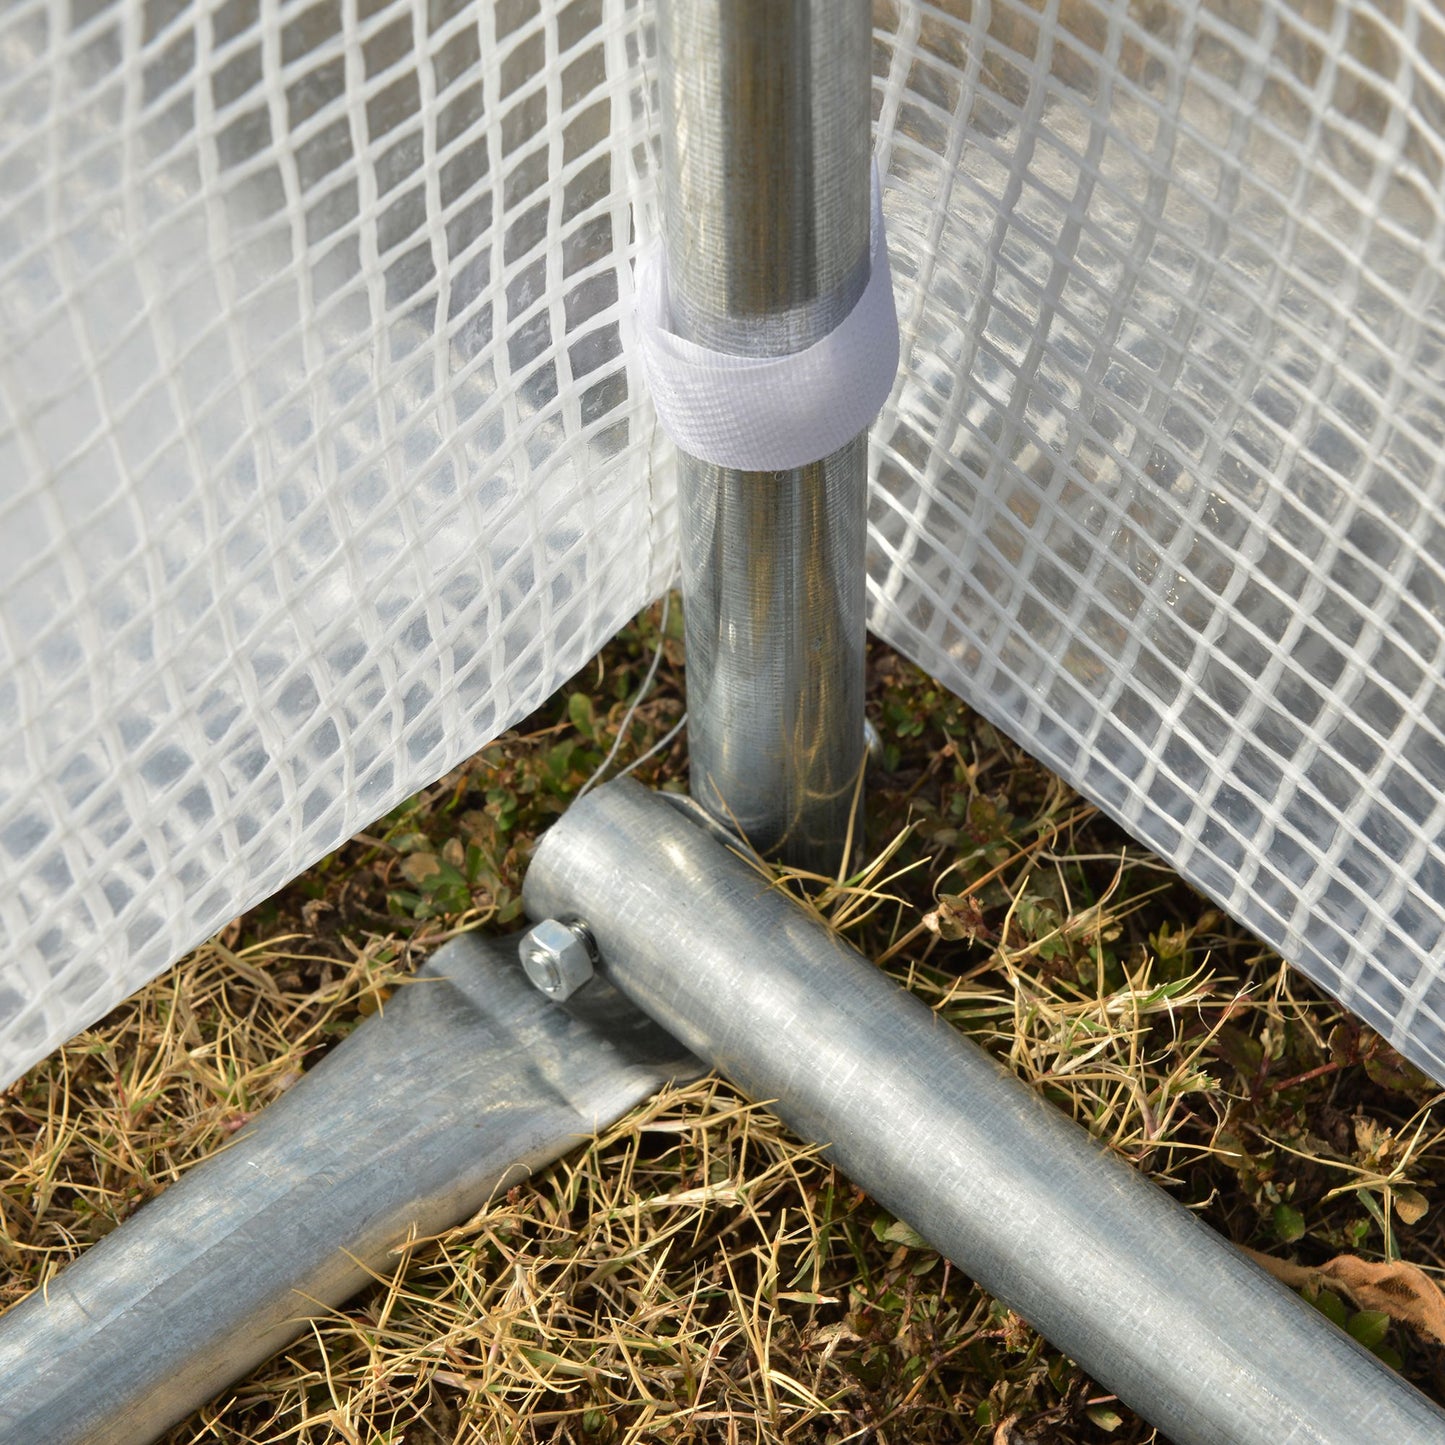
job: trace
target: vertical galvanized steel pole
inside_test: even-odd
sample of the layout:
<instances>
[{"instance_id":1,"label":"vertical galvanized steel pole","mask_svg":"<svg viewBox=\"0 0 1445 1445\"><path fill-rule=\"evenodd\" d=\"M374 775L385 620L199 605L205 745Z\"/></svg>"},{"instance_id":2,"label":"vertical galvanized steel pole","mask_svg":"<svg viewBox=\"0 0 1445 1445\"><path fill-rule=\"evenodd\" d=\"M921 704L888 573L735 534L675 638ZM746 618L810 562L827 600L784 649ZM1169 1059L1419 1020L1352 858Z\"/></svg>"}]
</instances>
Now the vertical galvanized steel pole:
<instances>
[{"instance_id":1,"label":"vertical galvanized steel pole","mask_svg":"<svg viewBox=\"0 0 1445 1445\"><path fill-rule=\"evenodd\" d=\"M836 327L864 291L869 269L870 9L867 0L661 0L658 13L662 105L664 229L672 325L685 338L734 355L775 356L803 349ZM864 748L863 686L866 433L820 461L788 472L745 472L680 458L692 791L710 813L742 833L761 852L800 867L833 873L840 863Z\"/></svg>"}]
</instances>

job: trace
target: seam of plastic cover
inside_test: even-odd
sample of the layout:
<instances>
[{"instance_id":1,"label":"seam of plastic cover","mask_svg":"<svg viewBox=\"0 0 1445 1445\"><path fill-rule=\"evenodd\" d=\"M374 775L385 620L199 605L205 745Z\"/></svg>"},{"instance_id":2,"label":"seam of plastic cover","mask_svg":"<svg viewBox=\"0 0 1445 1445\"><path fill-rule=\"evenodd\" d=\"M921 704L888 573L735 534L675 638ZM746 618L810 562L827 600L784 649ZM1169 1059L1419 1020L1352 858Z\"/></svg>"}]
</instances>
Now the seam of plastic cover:
<instances>
[{"instance_id":1,"label":"seam of plastic cover","mask_svg":"<svg viewBox=\"0 0 1445 1445\"><path fill-rule=\"evenodd\" d=\"M873 170L870 233L870 277L860 298L838 327L806 349L778 357L746 357L716 351L679 337L670 328L666 260L660 237L639 257L635 278L638 352L661 428L682 452L715 465L747 471L777 471L798 468L828 456L868 428L890 395L899 362L899 329L892 287L877 165Z\"/></svg>"}]
</instances>

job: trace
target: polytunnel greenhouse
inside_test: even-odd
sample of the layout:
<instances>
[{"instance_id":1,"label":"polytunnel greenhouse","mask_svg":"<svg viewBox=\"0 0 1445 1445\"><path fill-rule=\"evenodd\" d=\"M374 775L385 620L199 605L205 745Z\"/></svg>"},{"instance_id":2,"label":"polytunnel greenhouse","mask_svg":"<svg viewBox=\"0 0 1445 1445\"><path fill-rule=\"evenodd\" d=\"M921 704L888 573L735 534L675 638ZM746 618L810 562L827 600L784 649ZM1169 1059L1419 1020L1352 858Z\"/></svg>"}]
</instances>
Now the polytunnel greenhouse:
<instances>
[{"instance_id":1,"label":"polytunnel greenhouse","mask_svg":"<svg viewBox=\"0 0 1445 1445\"><path fill-rule=\"evenodd\" d=\"M236 1424L249 1371L330 1326L367 1280L393 1282L368 1335L373 1389L390 1370L457 1399L365 1425L317 1364L286 1429L292 1438L1343 1441L1445 1439L1438 1235L1424 1183L1445 1044L1445 19L1421 0L204 0L11 0L0 29L0 833L0 1128L35 1165L0 1202L0 1439L17 1442L283 1439ZM336 956L394 968L371 993L228 1103L195 1155L143 1166L124 1132L167 1092L103 1020L149 985L167 1056L222 1088L228 1037L197 1023L176 963L276 999L289 970L310 1010L344 970L311 972L305 931L335 900L318 881L305 908L266 903L308 870L361 856L387 874L427 949L335 931ZM609 1226L689 1203L736 1205L775 1266L793 1218L847 1207L893 1284L828 1294L821 1235L752 1298L806 1311L792 1362L768 1364L775 1316L748 1315L726 1246L697 1243L696 1308L749 1354L750 1404L710 1381L724 1346L630 1345L583 1302L628 1262L686 1249L609 1234L543 1313L517 1239L582 1240L569 1215L596 1160ZM1103 1034L1131 1010L1138 1052L1197 1043L1170 1082L1274 1234L1275 1268L1155 1150L1178 1106L1143 1074L1138 1150L1065 1077L1098 1078L1085 995L1097 983ZM1167 926L1139 939L1163 983L1104 961L1104 909L1126 862L1199 891L1249 974L1233 999L1209 1000ZM606 1141L682 1137L672 1090L755 1124L773 1173L819 1170L774 1209L700 1155L651 1195ZM521 786L512 737L558 738L575 724L582 759L477 911L479 862ZM935 846L924 917L855 947L837 926L897 903L879 799ZM417 1325L402 1367L374 1342L471 1220L453 1325ZM948 1345L879 1322L922 1290L939 1322L953 1274L989 1292ZM629 779L638 706L686 658L686 711L643 729L666 786ZM259 968L233 920L260 905L308 922ZM969 1019L1028 1016L1056 1052L1036 1069L1002 1032L971 1042ZM84 1176L67 1165L90 1071L112 1090ZM1040 1363L1000 1366L987 1399L939 1383L965 1348L1001 1359ZM505 1202L559 1159L554 1224ZM921 733L903 677L976 733ZM1358 1227L1303 1210L1311 1152L1321 1200L1357 1201ZM986 776L1005 757L1038 781L1032 802ZM957 773L956 815L904 814ZM473 1372L472 1357L518 1360L511 1394ZM895 1366L911 1383L886 1410L868 1402ZM1263 1043L1229 1020L1260 1008Z\"/></svg>"}]
</instances>

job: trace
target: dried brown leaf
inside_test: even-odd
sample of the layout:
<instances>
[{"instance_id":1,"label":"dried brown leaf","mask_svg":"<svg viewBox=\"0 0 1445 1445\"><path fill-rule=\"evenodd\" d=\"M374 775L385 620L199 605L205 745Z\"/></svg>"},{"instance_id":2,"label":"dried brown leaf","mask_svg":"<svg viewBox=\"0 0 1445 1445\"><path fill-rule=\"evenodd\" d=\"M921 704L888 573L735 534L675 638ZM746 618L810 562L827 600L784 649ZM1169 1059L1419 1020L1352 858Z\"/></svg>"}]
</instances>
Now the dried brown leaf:
<instances>
[{"instance_id":1,"label":"dried brown leaf","mask_svg":"<svg viewBox=\"0 0 1445 1445\"><path fill-rule=\"evenodd\" d=\"M944 940L973 942L980 938L992 938L992 932L986 926L982 909L975 898L966 894L944 894L939 897L937 909L926 914L923 920L924 927Z\"/></svg>"},{"instance_id":2,"label":"dried brown leaf","mask_svg":"<svg viewBox=\"0 0 1445 1445\"><path fill-rule=\"evenodd\" d=\"M418 852L408 856L401 862L401 872L416 887L424 887L427 880L441 873L441 865L435 854L428 852Z\"/></svg>"},{"instance_id":3,"label":"dried brown leaf","mask_svg":"<svg viewBox=\"0 0 1445 1445\"><path fill-rule=\"evenodd\" d=\"M1407 1187L1395 1189L1393 1201L1396 1214L1405 1223L1411 1225L1418 1223L1428 1211L1429 1206L1427 1198L1418 1190Z\"/></svg>"},{"instance_id":4,"label":"dried brown leaf","mask_svg":"<svg viewBox=\"0 0 1445 1445\"><path fill-rule=\"evenodd\" d=\"M1381 1311L1396 1320L1407 1323L1445 1345L1445 1293L1421 1268L1406 1262L1371 1262L1352 1255L1339 1255L1317 1267L1301 1266L1245 1248L1244 1252L1280 1281L1294 1288L1315 1292L1326 1282L1349 1297L1359 1311Z\"/></svg>"}]
</instances>

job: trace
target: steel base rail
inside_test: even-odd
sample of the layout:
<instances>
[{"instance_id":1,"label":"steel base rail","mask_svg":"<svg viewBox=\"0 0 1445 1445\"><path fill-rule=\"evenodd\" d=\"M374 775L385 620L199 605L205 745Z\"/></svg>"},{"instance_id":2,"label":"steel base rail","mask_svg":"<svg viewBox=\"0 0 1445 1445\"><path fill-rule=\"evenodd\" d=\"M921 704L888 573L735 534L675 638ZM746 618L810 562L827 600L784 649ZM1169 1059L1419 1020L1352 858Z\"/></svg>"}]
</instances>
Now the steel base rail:
<instances>
[{"instance_id":1,"label":"steel base rail","mask_svg":"<svg viewBox=\"0 0 1445 1445\"><path fill-rule=\"evenodd\" d=\"M439 951L407 986L221 1152L199 1165L49 1283L0 1318L0 1440L6 1445L148 1442L280 1348L368 1282L367 1268L386 1274L395 1269L394 1247L465 1220L492 1197L572 1148L672 1079L696 1075L698 1064L600 980L564 1011L528 984L516 960L516 939L486 941L464 936Z\"/></svg>"},{"instance_id":2,"label":"steel base rail","mask_svg":"<svg viewBox=\"0 0 1445 1445\"><path fill-rule=\"evenodd\" d=\"M659 0L658 23L662 140L661 198L673 325L679 334L716 350L743 356L776 356L804 349L835 328L858 300L868 279L871 127L871 8L866 0ZM691 786L695 797L760 851L802 868L832 875L841 863L863 757L867 434L813 464L788 471L751 473L680 455L679 478Z\"/></svg>"},{"instance_id":3,"label":"steel base rail","mask_svg":"<svg viewBox=\"0 0 1445 1445\"><path fill-rule=\"evenodd\" d=\"M524 901L531 916L581 921L593 936L604 976L677 1038L814 1142L851 1178L1179 1445L1281 1445L1285 1442L1439 1442L1445 1439L1445 1414L1352 1340L939 1019L664 797L621 779L590 794L544 835L524 884Z\"/></svg>"}]
</instances>

